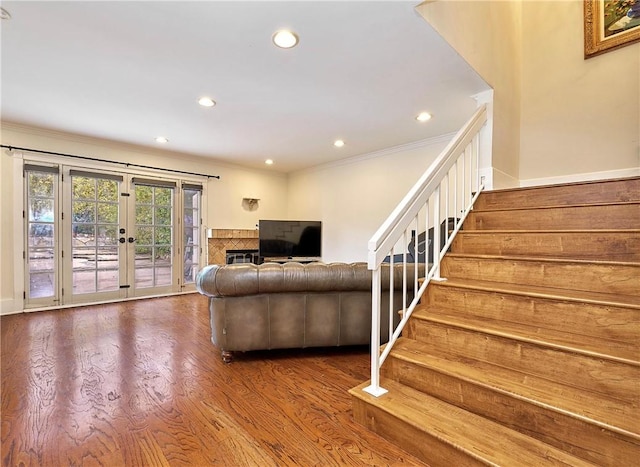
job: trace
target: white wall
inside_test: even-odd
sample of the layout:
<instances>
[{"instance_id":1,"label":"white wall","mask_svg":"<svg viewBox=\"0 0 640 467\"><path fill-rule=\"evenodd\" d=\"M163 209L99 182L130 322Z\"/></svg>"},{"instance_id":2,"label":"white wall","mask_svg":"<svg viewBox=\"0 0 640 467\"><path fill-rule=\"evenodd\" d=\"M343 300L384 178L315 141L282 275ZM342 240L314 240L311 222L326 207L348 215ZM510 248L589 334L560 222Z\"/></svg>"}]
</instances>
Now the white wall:
<instances>
[{"instance_id":1,"label":"white wall","mask_svg":"<svg viewBox=\"0 0 640 467\"><path fill-rule=\"evenodd\" d=\"M521 8L520 1L426 1L417 7L417 10L434 28L478 73L494 89L492 176L494 188L504 188L518 185L519 167L518 151L520 146L521 52Z\"/></svg>"},{"instance_id":2,"label":"white wall","mask_svg":"<svg viewBox=\"0 0 640 467\"><path fill-rule=\"evenodd\" d=\"M220 175L220 180L210 179L206 188L207 197L206 228L225 228L254 229L259 218L285 218L287 214L287 176L280 174L274 174L267 171L254 171L222 164L206 159L147 148L142 148L95 139L9 124L2 124L0 140L3 145L37 149L162 168L215 175ZM2 150L0 159L0 314L8 313L21 308L21 297L14 293L14 272L16 266L13 252L17 247L21 252L23 248L21 235L14 234L15 209L22 209L22 196L14 194L14 160ZM245 210L242 205L242 197L260 198L259 208L254 211ZM69 165L82 165L81 160L67 159ZM21 290L23 284L17 284L17 288Z\"/></svg>"},{"instance_id":3,"label":"white wall","mask_svg":"<svg viewBox=\"0 0 640 467\"><path fill-rule=\"evenodd\" d=\"M239 168L217 167L215 172L221 175L221 180L210 180L208 193L209 209L209 224L206 228L233 229L255 229L259 219L276 219L285 218L287 214L287 195L288 191L286 175L255 171ZM249 210L244 207L242 202L243 198L259 199L258 206L256 210Z\"/></svg>"},{"instance_id":4,"label":"white wall","mask_svg":"<svg viewBox=\"0 0 640 467\"><path fill-rule=\"evenodd\" d=\"M290 174L288 204L289 218L323 221L323 262L340 261L344 262L367 261L367 242L386 218L451 139L454 135L445 135L419 144L402 146L366 156L352 158L340 163L329 164Z\"/></svg>"},{"instance_id":5,"label":"white wall","mask_svg":"<svg viewBox=\"0 0 640 467\"><path fill-rule=\"evenodd\" d=\"M583 179L594 173L604 172L602 177L634 174L639 174L640 160L640 42L584 60L582 1L537 1L523 3L523 67L520 164L520 178L526 185L535 180L579 175Z\"/></svg>"},{"instance_id":6,"label":"white wall","mask_svg":"<svg viewBox=\"0 0 640 467\"><path fill-rule=\"evenodd\" d=\"M2 152L0 154L0 314L10 311L14 311L13 286L13 249L14 241L12 216L13 218L13 179L11 159Z\"/></svg>"},{"instance_id":7,"label":"white wall","mask_svg":"<svg viewBox=\"0 0 640 467\"><path fill-rule=\"evenodd\" d=\"M634 175L640 175L640 42L585 60L583 40L583 0L532 1L528 0L478 1L430 1L419 5L418 11L463 57L495 89L493 150L494 188L501 188L511 184L534 185Z\"/></svg>"}]
</instances>

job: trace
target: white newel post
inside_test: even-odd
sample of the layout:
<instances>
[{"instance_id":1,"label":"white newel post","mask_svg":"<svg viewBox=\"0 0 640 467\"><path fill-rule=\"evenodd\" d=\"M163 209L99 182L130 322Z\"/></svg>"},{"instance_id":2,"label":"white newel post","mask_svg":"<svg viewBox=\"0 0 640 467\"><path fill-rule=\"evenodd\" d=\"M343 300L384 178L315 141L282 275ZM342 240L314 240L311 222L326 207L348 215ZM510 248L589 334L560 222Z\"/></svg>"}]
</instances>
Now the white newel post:
<instances>
[{"instance_id":1,"label":"white newel post","mask_svg":"<svg viewBox=\"0 0 640 467\"><path fill-rule=\"evenodd\" d=\"M388 391L380 387L380 332L381 280L381 269L379 265L377 268L372 271L372 317L371 340L371 384L363 390L377 397Z\"/></svg>"}]
</instances>

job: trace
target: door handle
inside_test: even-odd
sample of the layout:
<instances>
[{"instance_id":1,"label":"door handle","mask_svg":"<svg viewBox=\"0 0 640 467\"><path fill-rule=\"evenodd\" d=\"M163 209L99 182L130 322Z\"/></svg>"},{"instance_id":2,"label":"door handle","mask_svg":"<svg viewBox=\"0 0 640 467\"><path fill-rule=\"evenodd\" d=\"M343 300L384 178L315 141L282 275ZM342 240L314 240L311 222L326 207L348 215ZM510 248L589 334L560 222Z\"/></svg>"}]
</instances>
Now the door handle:
<instances>
[{"instance_id":1,"label":"door handle","mask_svg":"<svg viewBox=\"0 0 640 467\"><path fill-rule=\"evenodd\" d=\"M128 240L129 243L132 243L136 241L136 239L132 237L129 237Z\"/></svg>"},{"instance_id":2,"label":"door handle","mask_svg":"<svg viewBox=\"0 0 640 467\"><path fill-rule=\"evenodd\" d=\"M120 237L119 240L120 243L125 243L126 241L126 239L124 237Z\"/></svg>"}]
</instances>

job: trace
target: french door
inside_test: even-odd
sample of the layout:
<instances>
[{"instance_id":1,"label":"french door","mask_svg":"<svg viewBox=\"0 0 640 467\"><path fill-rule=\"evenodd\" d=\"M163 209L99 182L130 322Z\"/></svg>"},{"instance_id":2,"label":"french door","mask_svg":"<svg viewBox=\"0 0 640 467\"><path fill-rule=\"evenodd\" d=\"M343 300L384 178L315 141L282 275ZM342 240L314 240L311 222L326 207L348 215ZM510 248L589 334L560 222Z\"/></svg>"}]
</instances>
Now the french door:
<instances>
[{"instance_id":1,"label":"french door","mask_svg":"<svg viewBox=\"0 0 640 467\"><path fill-rule=\"evenodd\" d=\"M134 296L154 294L167 293L173 291L174 277L174 239L175 235L174 222L174 202L176 183L160 180L133 178L131 186L131 208L129 217L130 235L127 239L129 266L129 282Z\"/></svg>"},{"instance_id":2,"label":"french door","mask_svg":"<svg viewBox=\"0 0 640 467\"><path fill-rule=\"evenodd\" d=\"M25 299L27 307L84 303L166 294L193 288L195 277L201 263L201 219L202 185L171 180L60 166L49 167L25 164L25 201L29 213L25 220L26 244L25 251Z\"/></svg>"},{"instance_id":3,"label":"french door","mask_svg":"<svg viewBox=\"0 0 640 467\"><path fill-rule=\"evenodd\" d=\"M126 245L120 242L120 230L126 227L127 219L121 214L126 212L126 202L121 194L124 180L123 175L83 171L72 169L65 172L64 199L62 222L63 241L62 274L65 303L74 303L123 298L127 296L126 291L121 286L127 282L126 265Z\"/></svg>"},{"instance_id":4,"label":"french door","mask_svg":"<svg viewBox=\"0 0 640 467\"><path fill-rule=\"evenodd\" d=\"M59 170L58 166L24 164L24 170L25 204L23 212L24 228L26 238L23 254L26 263L25 272L25 286L24 299L30 306L39 306L56 305L60 303L60 273L59 269L60 247L60 238L58 217L59 207Z\"/></svg>"}]
</instances>

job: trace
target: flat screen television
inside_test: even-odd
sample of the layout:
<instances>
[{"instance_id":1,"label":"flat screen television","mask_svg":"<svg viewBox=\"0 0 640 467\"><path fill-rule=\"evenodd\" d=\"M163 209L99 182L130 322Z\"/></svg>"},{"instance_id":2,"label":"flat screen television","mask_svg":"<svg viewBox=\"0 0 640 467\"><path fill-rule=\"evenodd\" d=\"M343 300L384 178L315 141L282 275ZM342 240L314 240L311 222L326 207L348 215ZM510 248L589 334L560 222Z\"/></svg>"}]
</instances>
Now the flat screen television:
<instances>
[{"instance_id":1,"label":"flat screen television","mask_svg":"<svg viewBox=\"0 0 640 467\"><path fill-rule=\"evenodd\" d=\"M259 255L267 261L269 258L275 259L315 258L320 259L321 255L322 229L321 221L296 221L274 220L259 220Z\"/></svg>"}]
</instances>

